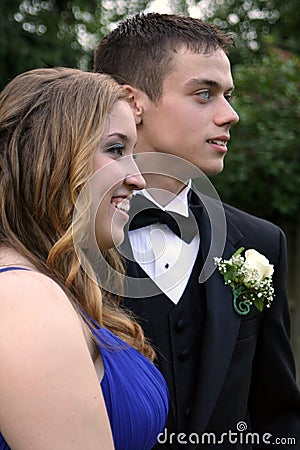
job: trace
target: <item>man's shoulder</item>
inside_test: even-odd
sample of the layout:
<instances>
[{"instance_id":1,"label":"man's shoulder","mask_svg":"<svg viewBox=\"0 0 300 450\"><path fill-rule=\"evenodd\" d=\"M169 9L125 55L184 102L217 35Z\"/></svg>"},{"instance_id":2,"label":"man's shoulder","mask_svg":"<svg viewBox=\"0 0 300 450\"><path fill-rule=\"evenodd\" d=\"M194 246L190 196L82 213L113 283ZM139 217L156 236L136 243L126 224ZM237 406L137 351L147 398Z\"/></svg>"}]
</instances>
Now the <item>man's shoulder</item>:
<instances>
[{"instance_id":1,"label":"man's shoulder","mask_svg":"<svg viewBox=\"0 0 300 450\"><path fill-rule=\"evenodd\" d=\"M233 206L227 203L223 202L219 199L208 196L198 192L200 191L195 190L195 193L198 197L200 201L208 211L211 210L217 209L220 211L224 211L227 223L235 226L242 231L245 229L248 230L253 228L255 230L265 230L271 233L279 234L278 233L282 232L279 226L268 220L264 218L257 216Z\"/></svg>"},{"instance_id":2,"label":"man's shoulder","mask_svg":"<svg viewBox=\"0 0 300 450\"><path fill-rule=\"evenodd\" d=\"M239 226L254 227L261 227L270 231L276 232L280 229L279 226L268 220L264 218L259 217L250 213L235 207L226 203L222 203L225 213L227 219Z\"/></svg>"},{"instance_id":3,"label":"man's shoulder","mask_svg":"<svg viewBox=\"0 0 300 450\"><path fill-rule=\"evenodd\" d=\"M229 234L236 228L244 237L245 241L245 245L253 246L254 247L264 249L272 247L273 250L279 249L281 244L286 241L284 231L279 226L268 220L256 216L232 206L224 203L223 205L226 218L228 232Z\"/></svg>"}]
</instances>

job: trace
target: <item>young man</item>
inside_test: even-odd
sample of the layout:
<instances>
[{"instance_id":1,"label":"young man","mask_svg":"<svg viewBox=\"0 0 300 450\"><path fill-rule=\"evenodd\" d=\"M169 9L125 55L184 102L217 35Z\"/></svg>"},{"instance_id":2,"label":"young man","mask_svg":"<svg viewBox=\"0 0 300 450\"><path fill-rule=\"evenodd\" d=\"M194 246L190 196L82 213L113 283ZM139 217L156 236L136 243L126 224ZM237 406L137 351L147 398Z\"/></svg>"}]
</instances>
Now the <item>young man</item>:
<instances>
[{"instance_id":1,"label":"young man","mask_svg":"<svg viewBox=\"0 0 300 450\"><path fill-rule=\"evenodd\" d=\"M167 428L158 438L157 448L210 448L208 444L218 444L218 448L235 448L239 449L262 448L282 438L294 438L300 449L300 396L295 380L294 363L289 342L289 315L285 288L286 258L285 238L281 230L272 224L226 205L218 209L217 202L197 194L187 179L188 168L197 168L207 174L216 174L222 171L231 128L239 119L230 102L234 86L227 51L232 42L231 37L212 26L197 19L172 15L149 14L136 16L123 22L100 42L95 54L95 71L109 73L128 90L138 129L137 153L142 153L148 190L135 196L132 203L139 211L139 223L129 227L127 274L133 287L128 293L125 303L137 316L157 352L157 363L168 383L170 394L170 410ZM203 283L199 282L205 262L213 256L228 260L240 247L256 250L266 257L274 267L273 279L275 294L272 306L260 312L252 305L248 314L239 314L233 307L231 287L227 286L218 270L211 270ZM158 222L164 215L161 210L170 210L181 229L181 218L189 215L189 209L200 230L185 240L183 234L177 237L176 228ZM211 244L219 240L223 253L210 253ZM286 449L288 441L281 441Z\"/></svg>"}]
</instances>

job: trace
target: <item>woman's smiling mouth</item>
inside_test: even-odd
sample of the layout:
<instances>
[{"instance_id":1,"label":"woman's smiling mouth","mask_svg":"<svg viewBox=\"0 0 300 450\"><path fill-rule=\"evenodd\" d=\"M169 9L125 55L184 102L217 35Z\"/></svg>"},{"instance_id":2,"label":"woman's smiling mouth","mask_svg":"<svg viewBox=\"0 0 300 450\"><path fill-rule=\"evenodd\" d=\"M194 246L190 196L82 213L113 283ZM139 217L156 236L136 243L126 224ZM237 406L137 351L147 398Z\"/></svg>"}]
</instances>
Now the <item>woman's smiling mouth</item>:
<instances>
[{"instance_id":1,"label":"woman's smiling mouth","mask_svg":"<svg viewBox=\"0 0 300 450\"><path fill-rule=\"evenodd\" d=\"M130 201L132 197L131 194L130 196L124 197L113 197L111 201L111 204L117 209L122 211L126 213L128 213L130 208Z\"/></svg>"}]
</instances>

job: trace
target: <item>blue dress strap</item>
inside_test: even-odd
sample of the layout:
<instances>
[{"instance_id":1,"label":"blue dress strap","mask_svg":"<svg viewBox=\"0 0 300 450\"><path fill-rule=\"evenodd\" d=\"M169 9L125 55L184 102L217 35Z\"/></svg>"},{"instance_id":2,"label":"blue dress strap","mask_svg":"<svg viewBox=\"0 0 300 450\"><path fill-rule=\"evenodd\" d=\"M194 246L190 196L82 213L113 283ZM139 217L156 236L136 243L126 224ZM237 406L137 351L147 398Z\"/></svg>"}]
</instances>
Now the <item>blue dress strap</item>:
<instances>
[{"instance_id":1,"label":"blue dress strap","mask_svg":"<svg viewBox=\"0 0 300 450\"><path fill-rule=\"evenodd\" d=\"M0 450L11 450L4 438L0 432Z\"/></svg>"},{"instance_id":2,"label":"blue dress strap","mask_svg":"<svg viewBox=\"0 0 300 450\"><path fill-rule=\"evenodd\" d=\"M26 270L26 271L30 270L30 269L22 267L13 266L9 266L11 267L0 268L0 273L5 272L16 270Z\"/></svg>"}]
</instances>

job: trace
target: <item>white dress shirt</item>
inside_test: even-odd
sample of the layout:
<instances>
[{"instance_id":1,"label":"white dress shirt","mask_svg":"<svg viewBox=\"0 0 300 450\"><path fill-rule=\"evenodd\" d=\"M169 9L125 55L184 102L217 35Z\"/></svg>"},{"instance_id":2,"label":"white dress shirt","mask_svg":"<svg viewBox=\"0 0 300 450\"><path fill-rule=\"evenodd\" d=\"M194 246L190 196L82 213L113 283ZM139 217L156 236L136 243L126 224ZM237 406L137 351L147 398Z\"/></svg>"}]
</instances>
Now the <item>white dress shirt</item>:
<instances>
[{"instance_id":1,"label":"white dress shirt","mask_svg":"<svg viewBox=\"0 0 300 450\"><path fill-rule=\"evenodd\" d=\"M178 303L184 291L190 276L198 253L200 241L199 234L196 234L190 243L187 243L181 239L164 224L157 223L138 229L129 231L129 238L132 248L134 258L146 273L175 305ZM158 204L147 190L140 191L135 195L143 195L150 200L162 210L175 212L183 216L188 217L189 213L187 196L191 185L189 181L189 185L185 188L164 207Z\"/></svg>"}]
</instances>

